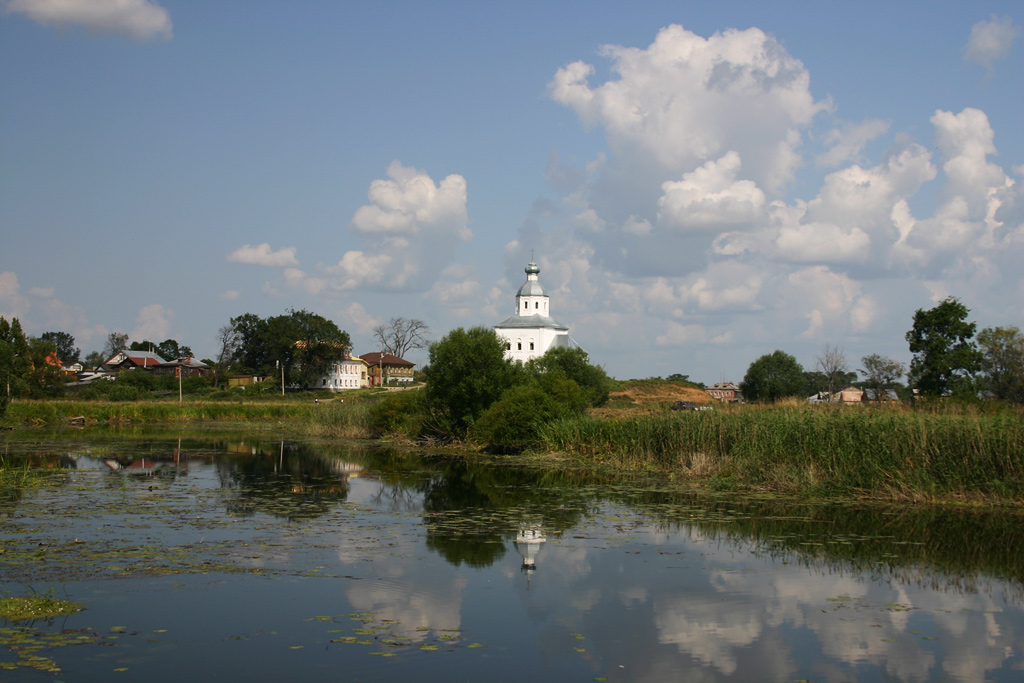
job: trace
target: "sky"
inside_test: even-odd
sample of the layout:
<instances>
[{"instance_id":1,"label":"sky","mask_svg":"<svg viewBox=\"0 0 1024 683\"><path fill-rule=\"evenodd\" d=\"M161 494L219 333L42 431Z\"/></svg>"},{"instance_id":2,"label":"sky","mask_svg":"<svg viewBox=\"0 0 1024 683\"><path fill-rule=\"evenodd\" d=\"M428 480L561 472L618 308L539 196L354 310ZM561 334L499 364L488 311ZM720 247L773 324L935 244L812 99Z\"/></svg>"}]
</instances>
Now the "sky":
<instances>
[{"instance_id":1,"label":"sky","mask_svg":"<svg viewBox=\"0 0 1024 683\"><path fill-rule=\"evenodd\" d=\"M202 357L216 357L218 329L243 312L267 317L305 308L332 320L351 336L356 354L378 350L371 330L395 316L424 320L436 341L456 327L492 326L512 314L527 262L535 258L554 316L597 363L618 380L684 374L700 382L740 381L751 361L780 348L811 370L826 345L842 349L852 370L870 353L909 363L906 335L915 312L956 296L979 327L1024 326L1024 2L605 2L308 2L133 0L0 0L0 317L18 317L27 333L70 332L84 353L101 349L109 332L126 332L132 341L175 339Z\"/></svg>"}]
</instances>

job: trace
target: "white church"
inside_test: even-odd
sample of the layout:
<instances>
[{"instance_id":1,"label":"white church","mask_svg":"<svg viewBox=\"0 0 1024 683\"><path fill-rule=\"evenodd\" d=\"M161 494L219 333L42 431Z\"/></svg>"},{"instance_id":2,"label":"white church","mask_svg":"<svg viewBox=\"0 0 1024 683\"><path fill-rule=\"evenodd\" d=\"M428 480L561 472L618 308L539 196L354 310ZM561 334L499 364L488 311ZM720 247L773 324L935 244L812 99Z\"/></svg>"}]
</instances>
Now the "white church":
<instances>
[{"instance_id":1,"label":"white church","mask_svg":"<svg viewBox=\"0 0 1024 683\"><path fill-rule=\"evenodd\" d=\"M555 347L579 348L577 343L569 337L569 328L563 325L550 316L549 299L539 281L539 267L532 259L525 269L528 278L516 294L516 313L494 326L495 332L506 341L506 358L513 360L524 362L543 355L548 349Z\"/></svg>"}]
</instances>

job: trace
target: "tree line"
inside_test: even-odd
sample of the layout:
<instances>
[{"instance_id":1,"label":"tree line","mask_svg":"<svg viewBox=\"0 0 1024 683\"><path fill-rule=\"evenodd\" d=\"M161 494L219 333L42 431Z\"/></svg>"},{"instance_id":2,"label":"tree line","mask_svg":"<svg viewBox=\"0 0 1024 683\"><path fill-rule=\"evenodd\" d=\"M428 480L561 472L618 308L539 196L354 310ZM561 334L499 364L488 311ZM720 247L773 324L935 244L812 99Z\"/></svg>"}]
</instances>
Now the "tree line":
<instances>
[{"instance_id":1,"label":"tree line","mask_svg":"<svg viewBox=\"0 0 1024 683\"><path fill-rule=\"evenodd\" d=\"M949 297L931 309L918 309L913 316L912 327L905 335L912 357L909 368L900 362L877 354L865 356L856 372L850 371L844 352L828 343L815 360L815 369L807 373L794 357L780 350L759 357L749 367L740 386L746 400L773 402L785 397L824 394L831 395L846 386L857 385L870 391L875 400L883 401L890 391L896 391L900 398L909 398L915 395L928 398L949 397L970 400L982 396L1014 403L1024 403L1024 336L1016 326L986 328L977 333L976 324L968 321L969 309L955 297ZM858 372L863 379L857 383ZM906 384L899 382L905 376Z\"/></svg>"}]
</instances>

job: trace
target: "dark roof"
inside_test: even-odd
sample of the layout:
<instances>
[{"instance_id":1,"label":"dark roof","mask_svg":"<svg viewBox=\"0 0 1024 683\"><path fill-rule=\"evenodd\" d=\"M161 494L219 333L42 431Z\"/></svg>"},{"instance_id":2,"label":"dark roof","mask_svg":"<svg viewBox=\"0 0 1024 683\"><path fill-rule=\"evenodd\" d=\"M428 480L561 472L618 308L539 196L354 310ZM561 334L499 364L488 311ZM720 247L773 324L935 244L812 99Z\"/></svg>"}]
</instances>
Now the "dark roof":
<instances>
[{"instance_id":1,"label":"dark roof","mask_svg":"<svg viewBox=\"0 0 1024 683\"><path fill-rule=\"evenodd\" d=\"M405 360L390 354L382 354L378 352L362 354L358 356L370 366L384 364L382 365L414 367L414 363Z\"/></svg>"}]
</instances>

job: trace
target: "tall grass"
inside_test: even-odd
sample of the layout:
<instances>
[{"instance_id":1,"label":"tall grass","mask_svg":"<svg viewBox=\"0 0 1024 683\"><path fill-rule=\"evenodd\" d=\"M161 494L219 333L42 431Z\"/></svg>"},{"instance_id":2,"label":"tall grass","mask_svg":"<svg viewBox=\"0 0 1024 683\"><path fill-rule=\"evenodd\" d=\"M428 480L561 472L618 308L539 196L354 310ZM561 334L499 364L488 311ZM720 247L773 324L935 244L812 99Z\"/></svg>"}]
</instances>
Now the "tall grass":
<instances>
[{"instance_id":1,"label":"tall grass","mask_svg":"<svg viewBox=\"0 0 1024 683\"><path fill-rule=\"evenodd\" d=\"M654 468L681 475L776 490L805 490L817 493L853 493L868 491L894 498L925 498L977 494L1011 497L1024 497L1024 413L1009 410L990 413L967 410L937 412L869 407L795 406L777 407L744 407L692 413L671 413L620 420L568 419L548 425L541 434L545 448L628 466Z\"/></svg>"},{"instance_id":2,"label":"tall grass","mask_svg":"<svg viewBox=\"0 0 1024 683\"><path fill-rule=\"evenodd\" d=\"M254 421L258 422L306 419L320 407L311 402L279 401L240 402L191 401L180 403L168 401L39 401L23 400L11 404L8 409L7 420L27 424L64 425L77 418L84 418L85 424L164 423L214 421Z\"/></svg>"}]
</instances>

